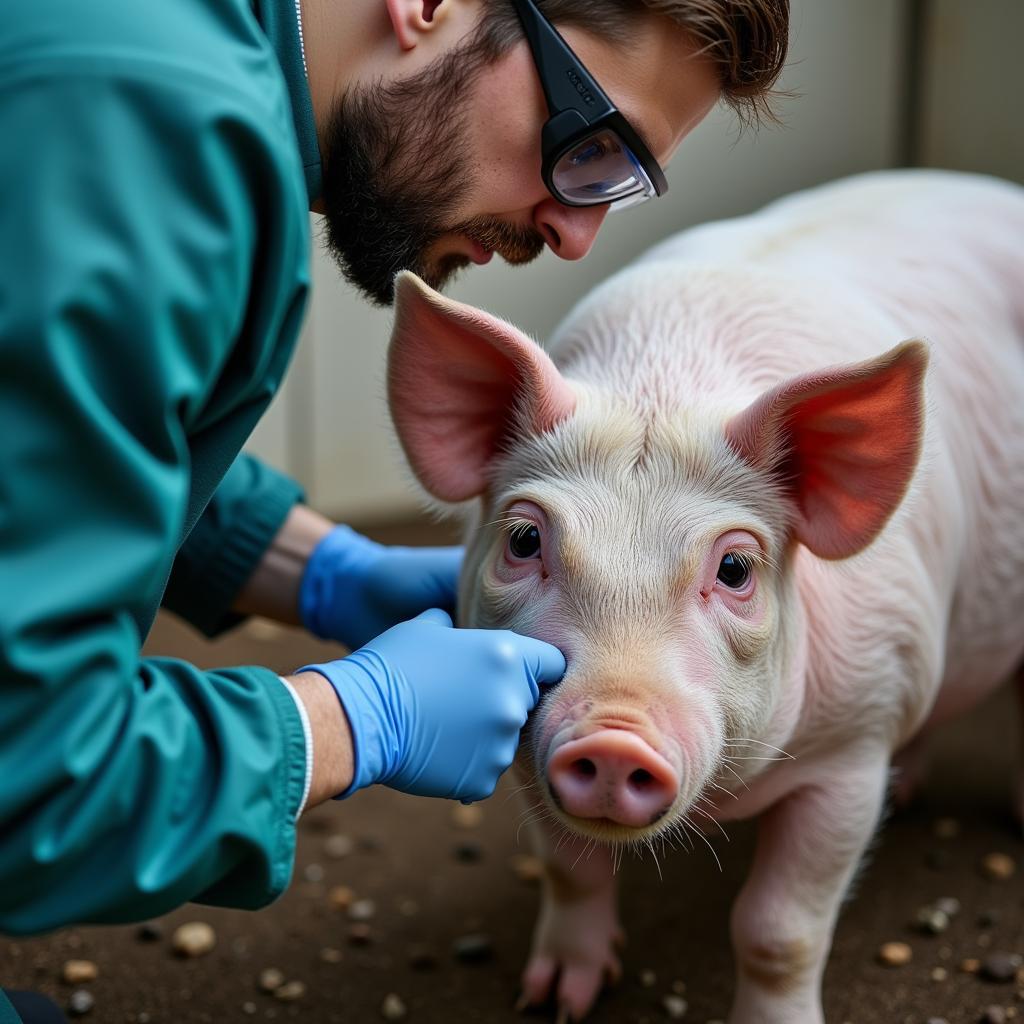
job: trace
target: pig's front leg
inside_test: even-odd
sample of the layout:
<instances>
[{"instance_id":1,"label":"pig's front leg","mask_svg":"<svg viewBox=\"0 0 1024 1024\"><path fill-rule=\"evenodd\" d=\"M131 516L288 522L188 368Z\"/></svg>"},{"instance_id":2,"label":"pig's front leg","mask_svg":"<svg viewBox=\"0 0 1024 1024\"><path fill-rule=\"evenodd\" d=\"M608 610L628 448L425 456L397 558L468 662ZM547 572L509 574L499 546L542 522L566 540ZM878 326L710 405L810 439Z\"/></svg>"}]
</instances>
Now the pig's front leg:
<instances>
[{"instance_id":1,"label":"pig's front leg","mask_svg":"<svg viewBox=\"0 0 1024 1024\"><path fill-rule=\"evenodd\" d=\"M541 1004L554 994L558 1007L558 1022L579 1021L590 1011L606 981L616 981L622 975L617 950L623 939L616 906L616 882L609 848L578 838L564 838L564 829L538 825L533 830L536 845L545 867L540 913L534 933L529 959L522 975L522 995L518 1008Z\"/></svg>"},{"instance_id":2,"label":"pig's front leg","mask_svg":"<svg viewBox=\"0 0 1024 1024\"><path fill-rule=\"evenodd\" d=\"M885 749L859 749L821 763L809 779L768 811L760 820L757 847L751 873L732 910L732 938L737 961L737 988L729 1024L822 1024L824 1019L821 1002L821 981L840 905L879 820L888 785L889 752Z\"/></svg>"}]
</instances>

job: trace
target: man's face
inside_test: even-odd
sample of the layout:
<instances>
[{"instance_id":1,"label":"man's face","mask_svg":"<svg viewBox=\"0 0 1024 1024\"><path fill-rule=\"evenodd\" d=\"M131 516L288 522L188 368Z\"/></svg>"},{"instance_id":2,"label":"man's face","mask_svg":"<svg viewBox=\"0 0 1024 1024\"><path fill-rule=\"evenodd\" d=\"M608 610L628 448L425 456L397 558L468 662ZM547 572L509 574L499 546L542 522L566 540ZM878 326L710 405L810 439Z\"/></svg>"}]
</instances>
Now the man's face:
<instances>
[{"instance_id":1,"label":"man's face","mask_svg":"<svg viewBox=\"0 0 1024 1024\"><path fill-rule=\"evenodd\" d=\"M487 263L495 252L513 265L533 261L546 245L564 259L579 259L590 249L608 207L567 207L552 197L542 181L540 135L549 113L527 43L520 42L493 64L467 57L461 46L409 78L351 88L335 110L324 144L324 208L329 248L347 278L375 302L386 306L392 301L394 276L403 269L413 270L430 285L440 289L464 266ZM640 14L627 49L574 26L561 27L562 34L664 167L684 136L704 118L719 96L715 69L686 34L662 15Z\"/></svg>"}]
</instances>

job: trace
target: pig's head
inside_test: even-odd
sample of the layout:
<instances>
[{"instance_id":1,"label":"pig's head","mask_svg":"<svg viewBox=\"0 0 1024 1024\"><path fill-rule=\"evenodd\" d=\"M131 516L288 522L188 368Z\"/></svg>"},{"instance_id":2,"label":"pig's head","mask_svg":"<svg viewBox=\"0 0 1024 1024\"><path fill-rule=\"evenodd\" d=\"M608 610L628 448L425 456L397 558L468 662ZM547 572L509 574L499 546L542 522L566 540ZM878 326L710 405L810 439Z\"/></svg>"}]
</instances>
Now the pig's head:
<instances>
[{"instance_id":1,"label":"pig's head","mask_svg":"<svg viewBox=\"0 0 1024 1024\"><path fill-rule=\"evenodd\" d=\"M615 842L639 841L676 827L723 776L730 754L764 751L736 748L741 739L781 743L800 665L802 616L795 596L792 555L799 544L823 559L845 558L870 544L902 499L918 459L923 419L922 381L927 352L920 342L908 342L874 360L800 376L773 387L744 408L711 410L624 400L609 390L567 379L538 346L507 323L441 296L407 273L398 281L396 320L389 358L389 396L396 429L414 473L429 493L445 502L469 502L470 524L460 598L461 625L510 628L552 642L567 654L568 674L543 697L520 749L520 761L554 814L579 834Z\"/></svg>"}]
</instances>

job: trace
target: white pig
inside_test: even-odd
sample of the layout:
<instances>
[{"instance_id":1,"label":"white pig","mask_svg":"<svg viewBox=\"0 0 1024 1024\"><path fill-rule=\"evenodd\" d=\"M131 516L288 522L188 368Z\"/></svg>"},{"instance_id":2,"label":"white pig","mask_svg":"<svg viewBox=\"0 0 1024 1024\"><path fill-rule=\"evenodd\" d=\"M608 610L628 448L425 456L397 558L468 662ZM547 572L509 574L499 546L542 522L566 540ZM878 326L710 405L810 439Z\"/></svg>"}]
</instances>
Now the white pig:
<instances>
[{"instance_id":1,"label":"white pig","mask_svg":"<svg viewBox=\"0 0 1024 1024\"><path fill-rule=\"evenodd\" d=\"M619 967L614 865L623 845L710 830L714 822L761 815L755 861L730 918L737 973L731 1024L814 1024L823 1020L819 988L840 904L881 816L894 758L914 762L929 728L973 705L1011 675L1024 657L1024 189L991 179L937 172L892 172L858 177L789 197L752 216L697 228L668 240L597 289L572 312L545 353L511 325L432 292L410 274L400 279L388 375L392 414L410 465L428 492L443 502L465 503L469 520L460 614L462 625L512 628L556 644L567 654L568 674L542 699L521 746L521 766L547 812L540 831L547 873L541 913L523 980L523 1005L557 999L561 1020L582 1018Z\"/></svg>"}]
</instances>

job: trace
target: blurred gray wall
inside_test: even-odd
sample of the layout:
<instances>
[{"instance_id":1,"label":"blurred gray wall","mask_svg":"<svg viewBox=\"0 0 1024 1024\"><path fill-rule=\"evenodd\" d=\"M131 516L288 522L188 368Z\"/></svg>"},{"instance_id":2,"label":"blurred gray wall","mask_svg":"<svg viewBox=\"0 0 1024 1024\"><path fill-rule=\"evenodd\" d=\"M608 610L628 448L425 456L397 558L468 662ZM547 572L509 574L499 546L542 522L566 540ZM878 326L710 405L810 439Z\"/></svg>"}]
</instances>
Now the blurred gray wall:
<instances>
[{"instance_id":1,"label":"blurred gray wall","mask_svg":"<svg viewBox=\"0 0 1024 1024\"><path fill-rule=\"evenodd\" d=\"M668 197L609 217L589 257L571 264L547 254L527 268L510 268L498 261L469 273L451 290L454 297L483 307L513 321L542 342L581 294L658 240L694 223L749 212L773 197L843 175L910 162L992 171L1024 181L1019 47L1024 36L1024 0L793 0L791 59L781 85L796 94L779 105L784 128L767 127L738 136L734 117L726 110L715 111L682 145L672 164ZM311 503L335 516L359 521L402 518L421 505L391 431L383 395L383 367L391 313L370 308L347 286L317 246L313 296L303 336L285 388L252 439L252 449L298 478L307 488Z\"/></svg>"}]
</instances>

